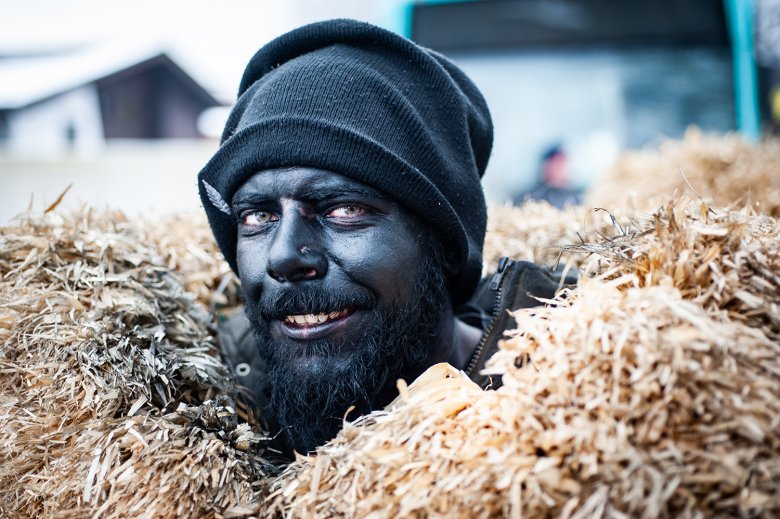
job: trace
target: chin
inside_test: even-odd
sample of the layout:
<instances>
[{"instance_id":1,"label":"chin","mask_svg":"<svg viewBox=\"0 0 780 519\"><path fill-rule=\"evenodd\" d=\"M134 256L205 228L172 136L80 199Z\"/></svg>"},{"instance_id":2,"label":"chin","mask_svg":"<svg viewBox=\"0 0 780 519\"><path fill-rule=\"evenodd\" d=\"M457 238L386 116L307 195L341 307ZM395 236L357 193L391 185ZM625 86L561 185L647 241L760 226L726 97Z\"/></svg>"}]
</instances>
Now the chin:
<instances>
[{"instance_id":1,"label":"chin","mask_svg":"<svg viewBox=\"0 0 780 519\"><path fill-rule=\"evenodd\" d=\"M294 376L309 379L318 379L327 378L333 376L343 376L348 373L353 363L352 355L343 352L327 353L320 351L303 351L301 354L288 360L290 373Z\"/></svg>"}]
</instances>

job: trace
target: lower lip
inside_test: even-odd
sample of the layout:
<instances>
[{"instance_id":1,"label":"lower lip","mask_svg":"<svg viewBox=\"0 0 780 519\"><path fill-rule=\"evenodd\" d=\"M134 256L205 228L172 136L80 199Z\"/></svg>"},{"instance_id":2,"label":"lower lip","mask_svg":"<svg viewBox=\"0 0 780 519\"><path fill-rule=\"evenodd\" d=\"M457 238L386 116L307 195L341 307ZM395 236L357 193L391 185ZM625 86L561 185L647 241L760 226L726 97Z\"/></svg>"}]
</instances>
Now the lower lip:
<instances>
[{"instance_id":1,"label":"lower lip","mask_svg":"<svg viewBox=\"0 0 780 519\"><path fill-rule=\"evenodd\" d=\"M338 332L348 325L349 321L353 319L356 314L350 313L344 316L322 323L307 325L297 325L290 324L284 321L276 321L280 326L286 336L295 340L310 340L322 338Z\"/></svg>"}]
</instances>

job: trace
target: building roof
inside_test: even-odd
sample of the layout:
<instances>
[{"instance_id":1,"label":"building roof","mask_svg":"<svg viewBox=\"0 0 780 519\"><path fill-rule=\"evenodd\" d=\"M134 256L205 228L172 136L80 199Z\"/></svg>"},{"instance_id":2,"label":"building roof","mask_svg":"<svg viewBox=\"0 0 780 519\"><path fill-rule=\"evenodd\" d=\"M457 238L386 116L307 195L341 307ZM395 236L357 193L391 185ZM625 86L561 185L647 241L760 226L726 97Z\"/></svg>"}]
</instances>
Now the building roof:
<instances>
[{"instance_id":1,"label":"building roof","mask_svg":"<svg viewBox=\"0 0 780 519\"><path fill-rule=\"evenodd\" d=\"M163 51L157 46L111 44L98 46L60 54L30 57L12 57L0 59L0 110L9 110L18 109L79 87L102 79L149 62L165 62L189 83L206 102L215 106L221 104Z\"/></svg>"}]
</instances>

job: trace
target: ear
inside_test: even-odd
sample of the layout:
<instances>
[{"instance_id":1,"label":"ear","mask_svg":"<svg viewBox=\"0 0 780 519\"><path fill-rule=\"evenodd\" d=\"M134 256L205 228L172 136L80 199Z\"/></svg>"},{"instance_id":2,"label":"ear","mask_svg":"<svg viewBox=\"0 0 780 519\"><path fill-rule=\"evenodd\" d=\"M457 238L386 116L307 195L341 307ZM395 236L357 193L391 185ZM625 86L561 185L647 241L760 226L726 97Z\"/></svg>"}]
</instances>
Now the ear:
<instances>
[{"instance_id":1,"label":"ear","mask_svg":"<svg viewBox=\"0 0 780 519\"><path fill-rule=\"evenodd\" d=\"M459 256L456 249L452 247L444 247L443 267L446 278L453 279L460 271Z\"/></svg>"}]
</instances>

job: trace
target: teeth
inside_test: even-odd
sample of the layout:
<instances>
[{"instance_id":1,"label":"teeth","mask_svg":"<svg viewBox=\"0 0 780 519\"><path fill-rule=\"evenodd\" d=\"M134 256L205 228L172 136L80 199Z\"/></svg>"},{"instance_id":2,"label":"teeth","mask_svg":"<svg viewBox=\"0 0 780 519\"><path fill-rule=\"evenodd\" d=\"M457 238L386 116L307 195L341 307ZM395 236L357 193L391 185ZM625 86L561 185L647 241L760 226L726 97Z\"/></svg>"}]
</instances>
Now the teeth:
<instances>
[{"instance_id":1,"label":"teeth","mask_svg":"<svg viewBox=\"0 0 780 519\"><path fill-rule=\"evenodd\" d=\"M345 316L348 312L347 308L340 311L334 311L327 314L321 313L317 314L289 315L284 317L284 321L291 324L304 325L311 325L324 323L324 322Z\"/></svg>"}]
</instances>

